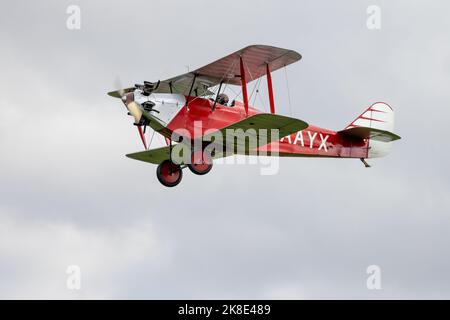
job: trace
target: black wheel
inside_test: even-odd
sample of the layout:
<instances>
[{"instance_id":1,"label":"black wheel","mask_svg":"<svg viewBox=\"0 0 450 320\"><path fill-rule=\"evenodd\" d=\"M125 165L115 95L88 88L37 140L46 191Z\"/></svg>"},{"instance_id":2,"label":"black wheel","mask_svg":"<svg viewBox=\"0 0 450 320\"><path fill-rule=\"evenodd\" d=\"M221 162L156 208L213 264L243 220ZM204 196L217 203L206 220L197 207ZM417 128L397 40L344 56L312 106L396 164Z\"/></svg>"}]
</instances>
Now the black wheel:
<instances>
[{"instance_id":1,"label":"black wheel","mask_svg":"<svg viewBox=\"0 0 450 320\"><path fill-rule=\"evenodd\" d=\"M213 164L211 156L207 152L202 150L197 150L199 151L193 151L191 155L191 160L189 164L188 163L188 167L191 171L192 172L197 175L204 175L208 173L212 168Z\"/></svg>"},{"instance_id":2,"label":"black wheel","mask_svg":"<svg viewBox=\"0 0 450 320\"><path fill-rule=\"evenodd\" d=\"M173 187L177 185L181 182L183 174L181 167L178 165L169 160L164 161L158 165L156 172L157 173L157 177L160 183L167 187Z\"/></svg>"}]
</instances>

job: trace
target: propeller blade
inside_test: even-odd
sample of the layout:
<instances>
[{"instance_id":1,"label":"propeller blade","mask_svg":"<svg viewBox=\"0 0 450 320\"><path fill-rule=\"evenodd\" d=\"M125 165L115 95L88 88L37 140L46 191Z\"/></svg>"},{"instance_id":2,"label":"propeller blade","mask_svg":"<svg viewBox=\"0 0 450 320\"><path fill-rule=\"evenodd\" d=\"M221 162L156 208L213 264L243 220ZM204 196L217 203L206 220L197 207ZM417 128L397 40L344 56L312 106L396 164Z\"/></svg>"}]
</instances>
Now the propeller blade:
<instances>
[{"instance_id":1,"label":"propeller blade","mask_svg":"<svg viewBox=\"0 0 450 320\"><path fill-rule=\"evenodd\" d=\"M147 150L147 145L144 133L143 134L142 126L137 126L140 137L143 143L145 149Z\"/></svg>"},{"instance_id":2,"label":"propeller blade","mask_svg":"<svg viewBox=\"0 0 450 320\"><path fill-rule=\"evenodd\" d=\"M134 117L135 121L135 124L139 124L142 116L142 111L140 107L139 108L139 104L134 101L132 101L127 104L126 105L127 108L130 114Z\"/></svg>"},{"instance_id":3,"label":"propeller blade","mask_svg":"<svg viewBox=\"0 0 450 320\"><path fill-rule=\"evenodd\" d=\"M115 92L119 97L120 98L126 94L126 90L124 88L123 90L122 84L119 77L116 77L115 81L115 87L118 88Z\"/></svg>"}]
</instances>

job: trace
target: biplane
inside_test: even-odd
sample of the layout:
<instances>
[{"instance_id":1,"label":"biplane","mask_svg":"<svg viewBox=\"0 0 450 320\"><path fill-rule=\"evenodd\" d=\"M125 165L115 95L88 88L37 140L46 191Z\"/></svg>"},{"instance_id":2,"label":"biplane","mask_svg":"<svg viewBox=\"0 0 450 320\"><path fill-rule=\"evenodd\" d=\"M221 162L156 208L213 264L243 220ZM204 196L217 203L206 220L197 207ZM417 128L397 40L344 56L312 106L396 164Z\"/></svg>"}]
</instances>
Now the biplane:
<instances>
[{"instance_id":1,"label":"biplane","mask_svg":"<svg viewBox=\"0 0 450 320\"><path fill-rule=\"evenodd\" d=\"M234 154L279 156L284 157L308 157L353 158L360 159L366 167L370 167L365 159L384 156L389 152L392 142L401 138L393 132L394 124L394 111L387 103L377 102L371 105L343 129L338 131L321 128L300 120L275 113L275 103L271 73L298 61L303 57L296 51L263 45L251 45L205 66L178 76L163 81L149 82L107 93L112 97L120 98L128 111L128 115L132 116L145 150L126 155L130 158L158 165L156 171L158 180L165 186L172 187L180 183L184 168L189 168L194 174L203 175L209 172L214 164L212 160ZM249 104L248 83L266 77L270 112L264 112ZM167 145L163 147L148 149L145 135L147 126L165 138ZM242 94L242 101L230 101L223 88L227 86L240 86ZM184 147L182 160L174 161L173 150L182 143ZM245 132L244 140L229 138L226 133L231 130ZM216 133L224 134L226 138L220 139L210 139ZM257 144L248 143L248 138L256 138Z\"/></svg>"}]
</instances>

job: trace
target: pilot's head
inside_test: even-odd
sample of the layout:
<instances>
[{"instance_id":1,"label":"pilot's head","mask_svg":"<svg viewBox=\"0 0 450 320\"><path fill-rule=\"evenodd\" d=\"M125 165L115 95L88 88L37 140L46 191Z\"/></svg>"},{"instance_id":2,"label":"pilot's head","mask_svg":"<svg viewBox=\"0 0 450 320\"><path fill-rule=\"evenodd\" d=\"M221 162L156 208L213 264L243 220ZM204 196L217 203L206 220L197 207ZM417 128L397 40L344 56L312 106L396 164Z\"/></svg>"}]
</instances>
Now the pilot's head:
<instances>
[{"instance_id":1,"label":"pilot's head","mask_svg":"<svg viewBox=\"0 0 450 320\"><path fill-rule=\"evenodd\" d=\"M219 94L217 101L219 104L227 106L225 105L227 105L229 101L229 97L224 93L220 93L222 94Z\"/></svg>"}]
</instances>

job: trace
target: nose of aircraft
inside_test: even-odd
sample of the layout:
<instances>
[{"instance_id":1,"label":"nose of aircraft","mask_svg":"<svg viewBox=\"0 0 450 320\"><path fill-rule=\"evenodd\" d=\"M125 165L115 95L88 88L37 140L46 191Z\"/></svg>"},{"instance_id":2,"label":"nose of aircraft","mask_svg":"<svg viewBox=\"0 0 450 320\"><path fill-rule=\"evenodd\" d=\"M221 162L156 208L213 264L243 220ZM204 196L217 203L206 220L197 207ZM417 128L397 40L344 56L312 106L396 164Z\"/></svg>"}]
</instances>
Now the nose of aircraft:
<instances>
[{"instance_id":1,"label":"nose of aircraft","mask_svg":"<svg viewBox=\"0 0 450 320\"><path fill-rule=\"evenodd\" d=\"M122 100L126 107L130 115L134 117L135 121L136 126L140 123L142 116L142 111L141 107L138 103L134 101L134 94L135 93L131 92L122 96Z\"/></svg>"}]
</instances>

